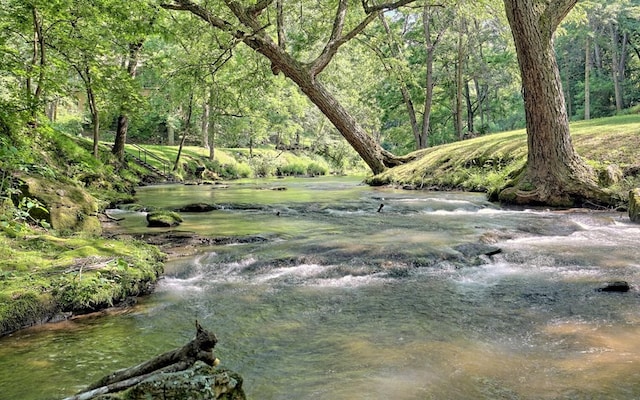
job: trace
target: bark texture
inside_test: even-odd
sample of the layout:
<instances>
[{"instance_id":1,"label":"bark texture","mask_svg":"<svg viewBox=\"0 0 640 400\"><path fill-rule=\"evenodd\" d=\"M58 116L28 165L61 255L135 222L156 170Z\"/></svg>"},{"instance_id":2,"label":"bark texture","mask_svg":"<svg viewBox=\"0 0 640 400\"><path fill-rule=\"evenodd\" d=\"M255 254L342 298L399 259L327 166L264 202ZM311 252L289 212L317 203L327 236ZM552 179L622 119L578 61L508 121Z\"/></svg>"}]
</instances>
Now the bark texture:
<instances>
[{"instance_id":1,"label":"bark texture","mask_svg":"<svg viewBox=\"0 0 640 400\"><path fill-rule=\"evenodd\" d=\"M558 25L575 4L577 0L560 0L552 2L543 2L535 0L503 0L515 43L522 79L528 143L528 157L526 167L509 188L502 191L499 196L502 201L521 204L545 204L555 206L580 205L587 201L597 203L608 203L608 197L597 187L595 174L576 153L572 144L569 129L569 122L559 73L553 46L553 35Z\"/></svg>"}]
</instances>

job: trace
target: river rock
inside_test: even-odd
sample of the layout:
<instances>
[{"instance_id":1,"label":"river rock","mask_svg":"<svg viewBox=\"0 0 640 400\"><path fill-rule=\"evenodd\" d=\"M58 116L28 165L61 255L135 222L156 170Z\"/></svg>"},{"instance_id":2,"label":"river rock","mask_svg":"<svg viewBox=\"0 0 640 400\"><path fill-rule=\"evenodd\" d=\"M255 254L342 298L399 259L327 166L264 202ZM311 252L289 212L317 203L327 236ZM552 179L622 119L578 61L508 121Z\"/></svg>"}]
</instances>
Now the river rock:
<instances>
[{"instance_id":1,"label":"river rock","mask_svg":"<svg viewBox=\"0 0 640 400\"><path fill-rule=\"evenodd\" d=\"M629 205L628 209L630 220L634 222L640 222L640 188L637 188L630 191L629 196Z\"/></svg>"},{"instance_id":2,"label":"river rock","mask_svg":"<svg viewBox=\"0 0 640 400\"><path fill-rule=\"evenodd\" d=\"M492 256L500 253L501 249L498 247L482 243L464 243L454 247L454 249L462 254L466 258L471 258L483 255L488 256Z\"/></svg>"},{"instance_id":3,"label":"river rock","mask_svg":"<svg viewBox=\"0 0 640 400\"><path fill-rule=\"evenodd\" d=\"M201 361L196 361L193 366L183 371L171 373L158 373L122 392L95 397L96 399L109 400L119 399L124 400L169 399L210 400L247 400L242 385L243 381L240 375L226 369L209 366Z\"/></svg>"},{"instance_id":4,"label":"river rock","mask_svg":"<svg viewBox=\"0 0 640 400\"><path fill-rule=\"evenodd\" d=\"M149 212L146 217L148 223L148 227L174 227L179 225L183 221L179 214L175 212L171 211L155 211L153 212Z\"/></svg>"},{"instance_id":5,"label":"river rock","mask_svg":"<svg viewBox=\"0 0 640 400\"><path fill-rule=\"evenodd\" d=\"M216 205L204 203L193 203L195 204L190 204L180 208L175 211L184 212L192 212L196 213L207 212L220 208L216 206Z\"/></svg>"},{"instance_id":6,"label":"river rock","mask_svg":"<svg viewBox=\"0 0 640 400\"><path fill-rule=\"evenodd\" d=\"M630 285L625 281L617 281L615 282L609 283L607 284L603 287L599 289L599 291L606 292L628 292L630 289Z\"/></svg>"}]
</instances>

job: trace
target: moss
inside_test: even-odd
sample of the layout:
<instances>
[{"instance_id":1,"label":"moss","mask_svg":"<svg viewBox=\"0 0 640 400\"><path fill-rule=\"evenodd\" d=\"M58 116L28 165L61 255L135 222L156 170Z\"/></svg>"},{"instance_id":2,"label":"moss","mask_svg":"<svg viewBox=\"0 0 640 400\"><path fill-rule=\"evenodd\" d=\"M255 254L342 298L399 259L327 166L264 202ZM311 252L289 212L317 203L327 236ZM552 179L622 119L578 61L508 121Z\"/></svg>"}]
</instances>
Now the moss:
<instances>
[{"instance_id":1,"label":"moss","mask_svg":"<svg viewBox=\"0 0 640 400\"><path fill-rule=\"evenodd\" d=\"M148 227L173 227L179 225L183 221L181 217L178 213L171 211L154 211L148 213L146 218L148 223Z\"/></svg>"},{"instance_id":2,"label":"moss","mask_svg":"<svg viewBox=\"0 0 640 400\"><path fill-rule=\"evenodd\" d=\"M138 241L115 240L85 236L62 238L51 235L35 235L31 233L14 241L0 235L3 254L10 254L11 258L0 263L0 318L1 334L48 319L57 311L87 312L113 305L129 297L148 293L161 273L163 256L157 248Z\"/></svg>"}]
</instances>

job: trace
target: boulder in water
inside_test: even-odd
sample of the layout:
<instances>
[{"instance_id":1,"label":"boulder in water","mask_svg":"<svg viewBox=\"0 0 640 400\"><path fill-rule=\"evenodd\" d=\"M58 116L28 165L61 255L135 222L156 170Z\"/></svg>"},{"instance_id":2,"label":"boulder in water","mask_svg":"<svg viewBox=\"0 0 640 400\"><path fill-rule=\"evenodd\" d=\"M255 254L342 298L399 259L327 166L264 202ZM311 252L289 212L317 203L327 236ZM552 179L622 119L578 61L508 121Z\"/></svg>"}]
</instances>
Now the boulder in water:
<instances>
[{"instance_id":1,"label":"boulder in water","mask_svg":"<svg viewBox=\"0 0 640 400\"><path fill-rule=\"evenodd\" d=\"M223 400L245 400L246 397L242 388L242 378L237 373L221 368L210 366L198 360L193 366L185 370L171 373L161 373L154 375L130 388L125 391L96 397L95 399L111 400L122 399L132 400L159 399Z\"/></svg>"},{"instance_id":2,"label":"boulder in water","mask_svg":"<svg viewBox=\"0 0 640 400\"><path fill-rule=\"evenodd\" d=\"M153 212L149 212L146 217L148 223L148 227L172 227L177 226L183 221L179 214L175 212L169 211L155 211Z\"/></svg>"},{"instance_id":3,"label":"boulder in water","mask_svg":"<svg viewBox=\"0 0 640 400\"><path fill-rule=\"evenodd\" d=\"M609 283L607 284L603 287L599 289L599 291L606 292L618 292L622 293L627 292L630 290L630 285L625 281L617 281L615 282Z\"/></svg>"},{"instance_id":4,"label":"boulder in water","mask_svg":"<svg viewBox=\"0 0 640 400\"><path fill-rule=\"evenodd\" d=\"M180 208L175 211L184 212L192 212L196 213L207 212L218 209L216 205L204 203L193 203L195 204L190 204Z\"/></svg>"}]
</instances>

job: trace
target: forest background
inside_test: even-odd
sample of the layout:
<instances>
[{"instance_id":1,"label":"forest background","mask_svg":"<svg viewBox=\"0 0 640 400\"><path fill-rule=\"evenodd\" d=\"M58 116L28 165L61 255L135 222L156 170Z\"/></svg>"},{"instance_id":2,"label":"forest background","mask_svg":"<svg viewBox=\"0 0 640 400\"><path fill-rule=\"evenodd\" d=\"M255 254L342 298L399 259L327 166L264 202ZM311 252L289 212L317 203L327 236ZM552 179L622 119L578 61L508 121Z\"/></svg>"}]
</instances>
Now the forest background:
<instances>
[{"instance_id":1,"label":"forest background","mask_svg":"<svg viewBox=\"0 0 640 400\"><path fill-rule=\"evenodd\" d=\"M46 117L55 129L114 143L122 154L124 142L173 145L181 142L206 148L209 159L215 160L215 148L252 148L306 149L331 161L333 170L342 172L358 164L358 156L335 128L290 80L274 75L269 61L226 33L207 28L195 14L166 11L158 3L147 1L84 0L26 1L2 0L0 4L0 114L7 125L21 118L40 125ZM318 79L384 149L399 156L423 148L526 126L518 63L502 1L457 1L434 5L418 1L379 16L358 35L345 42ZM635 0L578 2L556 33L555 47L569 116L574 121L618 114L638 103L640 95L640 7ZM314 56L334 20L335 2L279 0L266 9L268 22L286 32L288 52L302 59ZM363 11L349 14L345 23L358 23L365 15Z\"/></svg>"}]
</instances>

